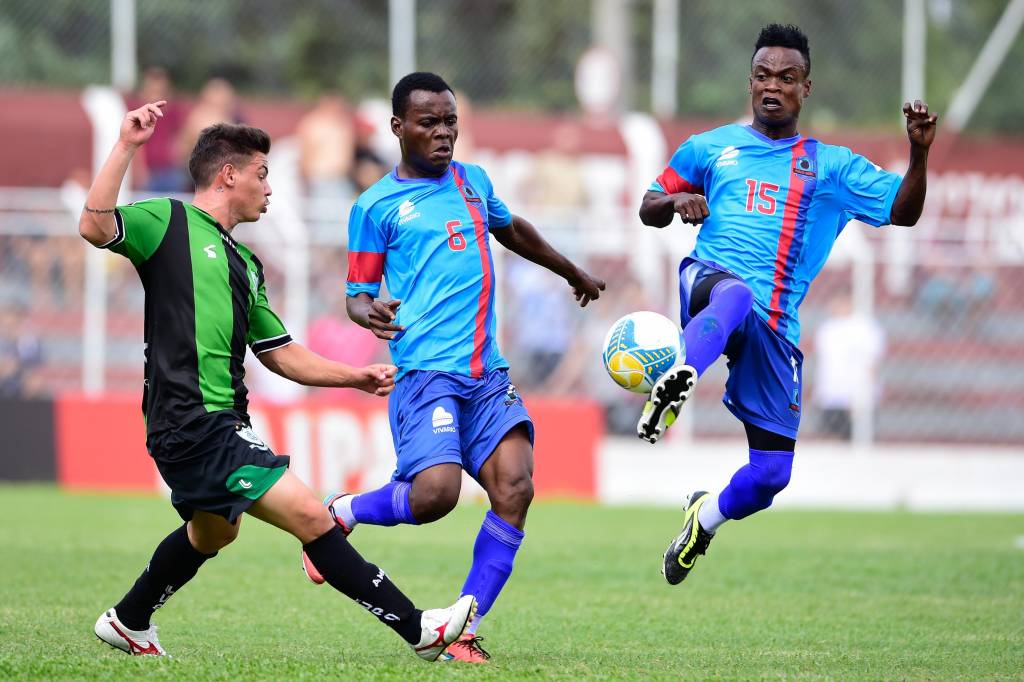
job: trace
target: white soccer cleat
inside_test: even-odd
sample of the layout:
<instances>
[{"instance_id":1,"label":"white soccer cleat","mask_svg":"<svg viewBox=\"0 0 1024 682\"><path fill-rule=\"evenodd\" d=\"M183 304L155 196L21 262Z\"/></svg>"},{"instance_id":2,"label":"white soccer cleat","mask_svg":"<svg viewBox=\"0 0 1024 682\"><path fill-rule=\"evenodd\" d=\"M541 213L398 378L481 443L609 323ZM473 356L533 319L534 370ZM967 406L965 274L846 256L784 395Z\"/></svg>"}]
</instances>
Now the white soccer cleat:
<instances>
[{"instance_id":1,"label":"white soccer cleat","mask_svg":"<svg viewBox=\"0 0 1024 682\"><path fill-rule=\"evenodd\" d=\"M96 622L94 629L96 636L102 641L113 647L131 655L145 655L168 656L160 644L157 637L157 626L151 625L147 630L141 631L132 630L126 627L118 618L114 608L110 608L101 615Z\"/></svg>"},{"instance_id":2,"label":"white soccer cleat","mask_svg":"<svg viewBox=\"0 0 1024 682\"><path fill-rule=\"evenodd\" d=\"M410 645L418 656L427 661L435 661L448 646L460 638L477 612L477 603L474 595L464 595L453 605L446 608L422 611L421 626L421 639L417 645Z\"/></svg>"}]
</instances>

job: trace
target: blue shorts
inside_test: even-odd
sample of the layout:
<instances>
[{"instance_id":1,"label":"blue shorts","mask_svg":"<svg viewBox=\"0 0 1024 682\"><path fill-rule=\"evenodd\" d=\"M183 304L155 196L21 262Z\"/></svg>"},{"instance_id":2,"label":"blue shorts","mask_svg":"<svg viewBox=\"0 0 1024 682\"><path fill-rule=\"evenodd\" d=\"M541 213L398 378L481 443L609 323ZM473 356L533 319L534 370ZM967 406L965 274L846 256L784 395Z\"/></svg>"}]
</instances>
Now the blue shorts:
<instances>
[{"instance_id":1,"label":"blue shorts","mask_svg":"<svg viewBox=\"0 0 1024 682\"><path fill-rule=\"evenodd\" d=\"M802 400L802 373L803 355L798 348L772 330L756 309L751 310L728 339L725 349L729 374L723 399L725 406L741 421L795 440L799 429ZM690 295L703 279L721 271L691 260L682 264L680 275L680 296L682 304L682 319L684 326L690 321L689 309Z\"/></svg>"},{"instance_id":2,"label":"blue shorts","mask_svg":"<svg viewBox=\"0 0 1024 682\"><path fill-rule=\"evenodd\" d=\"M479 378L437 371L411 371L398 382L389 399L389 418L397 459L393 480L411 481L420 471L440 463L457 463L476 479L480 469L506 434L519 423L526 424L532 444L534 439L533 423L515 387L510 383L506 369L497 369Z\"/></svg>"}]
</instances>

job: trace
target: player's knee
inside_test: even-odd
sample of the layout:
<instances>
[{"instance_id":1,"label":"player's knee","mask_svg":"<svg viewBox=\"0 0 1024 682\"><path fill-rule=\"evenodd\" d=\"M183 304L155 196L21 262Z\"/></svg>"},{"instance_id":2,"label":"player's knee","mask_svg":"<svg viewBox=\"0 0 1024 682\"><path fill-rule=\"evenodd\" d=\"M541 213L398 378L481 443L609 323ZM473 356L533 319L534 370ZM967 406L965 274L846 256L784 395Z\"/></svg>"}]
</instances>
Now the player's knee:
<instances>
[{"instance_id":1,"label":"player's knee","mask_svg":"<svg viewBox=\"0 0 1024 682\"><path fill-rule=\"evenodd\" d=\"M772 456L763 458L759 465L752 470L754 482L759 491L770 500L777 494L787 487L791 478L793 455L789 453L773 453Z\"/></svg>"},{"instance_id":2,"label":"player's knee","mask_svg":"<svg viewBox=\"0 0 1024 682\"><path fill-rule=\"evenodd\" d=\"M213 528L201 528L193 526L189 535L189 539L194 548L202 554L214 554L233 542L237 538L241 524L237 522L233 525L224 524Z\"/></svg>"},{"instance_id":3,"label":"player's knee","mask_svg":"<svg viewBox=\"0 0 1024 682\"><path fill-rule=\"evenodd\" d=\"M737 279L728 279L720 283L714 293L714 299L718 300L720 298L727 299L732 307L739 310L749 311L753 307L754 297L752 289L745 283Z\"/></svg>"},{"instance_id":4,"label":"player's knee","mask_svg":"<svg viewBox=\"0 0 1024 682\"><path fill-rule=\"evenodd\" d=\"M491 495L492 507L500 513L504 511L513 515L524 517L534 497L534 488L531 476L525 472L520 475L500 481Z\"/></svg>"},{"instance_id":5,"label":"player's knee","mask_svg":"<svg viewBox=\"0 0 1024 682\"><path fill-rule=\"evenodd\" d=\"M412 513L417 522L421 524L428 523L441 519L453 510L457 504L460 492L460 486L439 482L434 482L426 485L414 485L413 491L410 497L410 505Z\"/></svg>"}]
</instances>

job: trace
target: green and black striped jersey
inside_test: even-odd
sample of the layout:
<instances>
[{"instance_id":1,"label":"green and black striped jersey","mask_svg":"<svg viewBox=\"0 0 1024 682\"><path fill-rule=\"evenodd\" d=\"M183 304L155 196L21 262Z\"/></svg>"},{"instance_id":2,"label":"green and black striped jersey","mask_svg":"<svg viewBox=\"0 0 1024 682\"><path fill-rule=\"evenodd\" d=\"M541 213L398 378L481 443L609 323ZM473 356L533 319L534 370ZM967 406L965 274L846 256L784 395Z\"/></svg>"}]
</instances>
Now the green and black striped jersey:
<instances>
[{"instance_id":1,"label":"green and black striped jersey","mask_svg":"<svg viewBox=\"0 0 1024 682\"><path fill-rule=\"evenodd\" d=\"M117 233L104 247L128 258L134 265L145 288L145 380L143 408L149 434L181 426L203 414L231 408L245 414L248 405L243 363L247 344L258 354L287 345L292 339L268 303L262 264L246 246L235 241L212 216L190 204L162 197L117 207L115 214Z\"/></svg>"}]
</instances>

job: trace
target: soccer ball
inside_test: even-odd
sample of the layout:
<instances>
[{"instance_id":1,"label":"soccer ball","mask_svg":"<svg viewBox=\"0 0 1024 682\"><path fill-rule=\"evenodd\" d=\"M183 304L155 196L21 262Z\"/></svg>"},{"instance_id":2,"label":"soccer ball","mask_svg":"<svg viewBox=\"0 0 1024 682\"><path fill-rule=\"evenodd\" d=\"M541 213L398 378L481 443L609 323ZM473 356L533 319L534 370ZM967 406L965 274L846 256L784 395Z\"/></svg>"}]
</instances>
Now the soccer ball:
<instances>
[{"instance_id":1,"label":"soccer ball","mask_svg":"<svg viewBox=\"0 0 1024 682\"><path fill-rule=\"evenodd\" d=\"M660 376L678 361L683 361L685 354L679 328L668 317L649 311L637 311L624 316L614 323L604 339L602 360L607 372L618 385L636 393L649 393Z\"/></svg>"}]
</instances>

